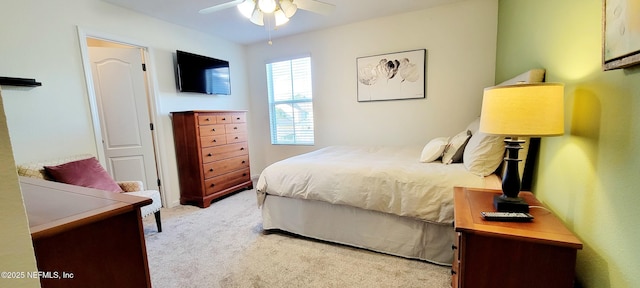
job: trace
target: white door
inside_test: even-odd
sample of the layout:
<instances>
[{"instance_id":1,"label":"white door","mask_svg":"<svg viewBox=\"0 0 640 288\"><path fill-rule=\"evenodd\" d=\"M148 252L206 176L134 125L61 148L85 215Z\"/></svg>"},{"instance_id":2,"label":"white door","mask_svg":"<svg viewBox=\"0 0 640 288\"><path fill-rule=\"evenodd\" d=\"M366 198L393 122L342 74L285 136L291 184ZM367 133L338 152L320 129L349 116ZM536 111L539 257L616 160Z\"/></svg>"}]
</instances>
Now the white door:
<instances>
[{"instance_id":1,"label":"white door","mask_svg":"<svg viewBox=\"0 0 640 288\"><path fill-rule=\"evenodd\" d=\"M138 47L124 48L89 47L89 55L96 98L98 108L106 168L116 181L138 180L143 182L146 189L158 190L158 180L149 112L142 58L142 50Z\"/></svg>"}]
</instances>

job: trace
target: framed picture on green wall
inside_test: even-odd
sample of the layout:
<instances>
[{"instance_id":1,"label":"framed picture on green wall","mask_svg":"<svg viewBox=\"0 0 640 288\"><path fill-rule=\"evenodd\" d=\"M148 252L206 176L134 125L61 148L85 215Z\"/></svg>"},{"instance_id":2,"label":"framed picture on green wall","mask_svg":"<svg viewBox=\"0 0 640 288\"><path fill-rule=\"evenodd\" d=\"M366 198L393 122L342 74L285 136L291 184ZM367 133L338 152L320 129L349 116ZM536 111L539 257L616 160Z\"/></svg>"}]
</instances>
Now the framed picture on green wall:
<instances>
[{"instance_id":1,"label":"framed picture on green wall","mask_svg":"<svg viewBox=\"0 0 640 288\"><path fill-rule=\"evenodd\" d=\"M609 70L625 68L635 65L640 64L640 0L604 0L603 15L603 70Z\"/></svg>"}]
</instances>

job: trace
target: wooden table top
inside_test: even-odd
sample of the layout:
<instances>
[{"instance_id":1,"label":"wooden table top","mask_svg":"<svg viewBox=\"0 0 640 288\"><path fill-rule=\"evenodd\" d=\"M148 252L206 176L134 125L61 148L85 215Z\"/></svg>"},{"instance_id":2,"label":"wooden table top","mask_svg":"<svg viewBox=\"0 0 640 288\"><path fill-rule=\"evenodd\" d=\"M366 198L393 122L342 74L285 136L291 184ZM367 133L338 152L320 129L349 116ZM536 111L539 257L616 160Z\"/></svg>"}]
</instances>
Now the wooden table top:
<instances>
[{"instance_id":1,"label":"wooden table top","mask_svg":"<svg viewBox=\"0 0 640 288\"><path fill-rule=\"evenodd\" d=\"M27 214L32 237L34 239L60 233L79 226L105 219L114 215L129 212L142 206L148 205L153 201L149 198L139 197L60 183L27 177L20 177L20 184Z\"/></svg>"},{"instance_id":2,"label":"wooden table top","mask_svg":"<svg viewBox=\"0 0 640 288\"><path fill-rule=\"evenodd\" d=\"M531 192L520 192L519 197L522 197L531 207L529 213L535 218L530 222L507 222L487 221L482 218L481 212L491 211L495 211L493 204L493 196L502 194L501 190L455 187L454 192L455 206L454 211L455 231L460 232L482 234L498 237L518 239L524 241L528 241L578 249L582 249L582 244L580 240L574 236L556 216L550 211L544 208L542 204L537 200Z\"/></svg>"}]
</instances>

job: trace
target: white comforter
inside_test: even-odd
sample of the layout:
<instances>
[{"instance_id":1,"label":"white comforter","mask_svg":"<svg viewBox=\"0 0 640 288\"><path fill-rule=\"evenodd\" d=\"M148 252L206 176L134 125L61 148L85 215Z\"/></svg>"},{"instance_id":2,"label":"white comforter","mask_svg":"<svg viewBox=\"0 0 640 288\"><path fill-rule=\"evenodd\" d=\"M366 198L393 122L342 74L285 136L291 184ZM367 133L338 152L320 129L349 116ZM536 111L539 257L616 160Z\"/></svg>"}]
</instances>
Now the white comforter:
<instances>
[{"instance_id":1,"label":"white comforter","mask_svg":"<svg viewBox=\"0 0 640 288\"><path fill-rule=\"evenodd\" d=\"M283 160L269 166L261 173L257 185L259 206L264 200L266 194L323 201L335 204L349 205L361 208L421 219L425 221L437 223L453 223L453 186L484 187L484 179L467 171L463 164L455 164L445 165L440 162L424 163L418 162L422 147L367 147L333 146Z\"/></svg>"}]
</instances>

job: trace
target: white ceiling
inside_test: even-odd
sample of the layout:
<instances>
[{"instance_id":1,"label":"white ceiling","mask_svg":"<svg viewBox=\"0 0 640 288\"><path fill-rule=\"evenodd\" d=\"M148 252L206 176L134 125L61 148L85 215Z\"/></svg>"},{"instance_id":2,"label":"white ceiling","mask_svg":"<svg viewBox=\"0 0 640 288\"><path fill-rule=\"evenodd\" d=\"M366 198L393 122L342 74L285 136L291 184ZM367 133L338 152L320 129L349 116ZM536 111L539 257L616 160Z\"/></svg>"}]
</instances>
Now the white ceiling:
<instances>
[{"instance_id":1,"label":"white ceiling","mask_svg":"<svg viewBox=\"0 0 640 288\"><path fill-rule=\"evenodd\" d=\"M229 0L102 0L110 3L170 22L210 34L239 44L250 44L277 38L365 20L380 17L424 9L443 4L456 2L462 0L323 0L323 2L336 5L335 11L328 15L321 15L299 9L289 22L275 30L268 31L265 27L255 25L247 19L242 17L235 7L208 14L199 14L198 10L226 2Z\"/></svg>"}]
</instances>

